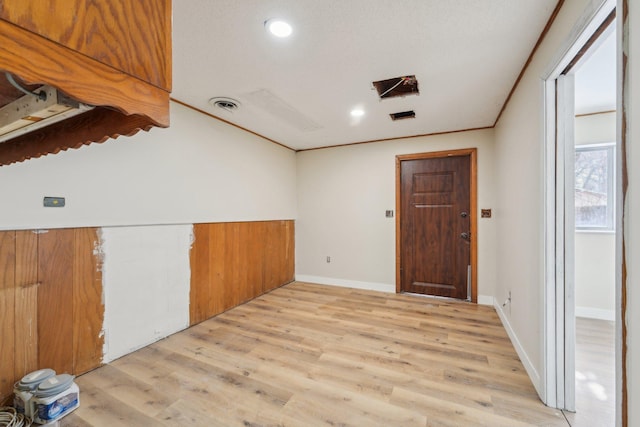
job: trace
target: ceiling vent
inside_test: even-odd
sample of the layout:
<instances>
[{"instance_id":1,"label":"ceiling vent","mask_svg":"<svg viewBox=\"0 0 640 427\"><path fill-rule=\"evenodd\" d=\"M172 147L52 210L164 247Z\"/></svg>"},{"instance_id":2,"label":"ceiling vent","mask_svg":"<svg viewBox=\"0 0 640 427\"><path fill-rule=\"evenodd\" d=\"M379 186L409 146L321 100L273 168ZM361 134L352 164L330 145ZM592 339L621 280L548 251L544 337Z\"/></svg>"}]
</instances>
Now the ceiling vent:
<instances>
[{"instance_id":1,"label":"ceiling vent","mask_svg":"<svg viewBox=\"0 0 640 427\"><path fill-rule=\"evenodd\" d=\"M411 119L415 118L415 111L411 110L409 111L399 112L390 114L391 119L394 121L406 119Z\"/></svg>"},{"instance_id":2,"label":"ceiling vent","mask_svg":"<svg viewBox=\"0 0 640 427\"><path fill-rule=\"evenodd\" d=\"M404 76L378 81L372 83L378 94L380 99L384 99L396 97L403 97L409 95L418 95L419 93L418 82L414 74L409 76Z\"/></svg>"},{"instance_id":3,"label":"ceiling vent","mask_svg":"<svg viewBox=\"0 0 640 427\"><path fill-rule=\"evenodd\" d=\"M217 109L225 110L224 111L233 113L235 111L241 106L240 102L234 99L225 97L214 97L209 100L209 104Z\"/></svg>"}]
</instances>

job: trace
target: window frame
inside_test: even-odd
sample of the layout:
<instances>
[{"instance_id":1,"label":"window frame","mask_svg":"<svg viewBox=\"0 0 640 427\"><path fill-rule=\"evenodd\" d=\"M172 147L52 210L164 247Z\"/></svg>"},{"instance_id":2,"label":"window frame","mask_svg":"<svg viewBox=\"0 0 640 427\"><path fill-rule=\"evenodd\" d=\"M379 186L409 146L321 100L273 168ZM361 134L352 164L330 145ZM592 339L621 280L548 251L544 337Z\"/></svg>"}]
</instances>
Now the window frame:
<instances>
[{"instance_id":1,"label":"window frame","mask_svg":"<svg viewBox=\"0 0 640 427\"><path fill-rule=\"evenodd\" d=\"M615 233L615 218L616 210L615 206L616 194L615 182L616 176L615 172L616 164L616 142L604 142L606 143L585 144L575 145L575 152L582 151L592 151L607 150L607 195L606 226L586 226L577 224L577 217L575 224L575 232L582 232L605 233ZM575 188L574 190L574 203L575 201ZM576 215L574 211L574 216Z\"/></svg>"}]
</instances>

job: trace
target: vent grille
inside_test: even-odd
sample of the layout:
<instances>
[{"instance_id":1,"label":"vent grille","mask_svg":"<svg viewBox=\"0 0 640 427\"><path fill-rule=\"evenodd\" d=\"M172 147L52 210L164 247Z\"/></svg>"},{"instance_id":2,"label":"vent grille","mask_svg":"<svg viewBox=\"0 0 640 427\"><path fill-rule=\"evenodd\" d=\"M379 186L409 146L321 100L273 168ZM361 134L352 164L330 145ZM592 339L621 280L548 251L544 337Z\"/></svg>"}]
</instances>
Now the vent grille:
<instances>
[{"instance_id":1,"label":"vent grille","mask_svg":"<svg viewBox=\"0 0 640 427\"><path fill-rule=\"evenodd\" d=\"M234 99L225 97L214 97L209 100L209 104L215 108L223 110L229 112L233 112L237 110L240 106L240 102Z\"/></svg>"},{"instance_id":2,"label":"vent grille","mask_svg":"<svg viewBox=\"0 0 640 427\"><path fill-rule=\"evenodd\" d=\"M390 116L393 121L407 119L411 119L415 118L415 111L411 110L409 111L399 112L395 113L391 113Z\"/></svg>"}]
</instances>

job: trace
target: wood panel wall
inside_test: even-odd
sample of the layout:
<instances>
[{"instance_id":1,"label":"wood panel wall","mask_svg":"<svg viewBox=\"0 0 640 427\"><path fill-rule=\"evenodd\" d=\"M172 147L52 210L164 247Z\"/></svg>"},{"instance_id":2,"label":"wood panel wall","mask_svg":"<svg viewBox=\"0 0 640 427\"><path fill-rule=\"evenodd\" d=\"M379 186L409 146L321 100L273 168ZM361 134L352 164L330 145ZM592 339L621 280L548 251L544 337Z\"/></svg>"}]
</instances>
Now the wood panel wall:
<instances>
[{"instance_id":1,"label":"wood panel wall","mask_svg":"<svg viewBox=\"0 0 640 427\"><path fill-rule=\"evenodd\" d=\"M101 260L95 253L98 246L97 228L79 228L42 231L0 231L0 402L11 395L14 383L27 373L40 368L51 368L60 373L80 374L101 365L103 338L101 334L103 318Z\"/></svg>"},{"instance_id":2,"label":"wood panel wall","mask_svg":"<svg viewBox=\"0 0 640 427\"><path fill-rule=\"evenodd\" d=\"M190 319L191 326L254 298L275 288L294 280L294 220L273 221L195 224L194 229L195 240L190 253L191 265Z\"/></svg>"},{"instance_id":3,"label":"wood panel wall","mask_svg":"<svg viewBox=\"0 0 640 427\"><path fill-rule=\"evenodd\" d=\"M97 228L78 228L34 231L0 231L0 403L11 396L14 383L27 373L40 368L51 368L60 373L80 374L101 365L103 353L102 329L104 310L102 298L102 271ZM196 224L194 228L195 239L190 253L191 261L190 323L195 324L294 280L294 221L263 221L256 222Z\"/></svg>"}]
</instances>

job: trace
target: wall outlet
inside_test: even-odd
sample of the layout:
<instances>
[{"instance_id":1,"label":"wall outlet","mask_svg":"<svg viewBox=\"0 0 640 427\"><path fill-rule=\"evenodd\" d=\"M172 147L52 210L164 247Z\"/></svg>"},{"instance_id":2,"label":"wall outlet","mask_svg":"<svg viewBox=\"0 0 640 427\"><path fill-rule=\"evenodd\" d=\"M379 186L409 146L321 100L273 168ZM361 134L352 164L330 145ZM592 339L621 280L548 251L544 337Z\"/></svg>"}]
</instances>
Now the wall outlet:
<instances>
[{"instance_id":1,"label":"wall outlet","mask_svg":"<svg viewBox=\"0 0 640 427\"><path fill-rule=\"evenodd\" d=\"M331 262L331 257L329 256L326 257L326 262L329 263Z\"/></svg>"},{"instance_id":2,"label":"wall outlet","mask_svg":"<svg viewBox=\"0 0 640 427\"><path fill-rule=\"evenodd\" d=\"M504 307L511 304L512 300L511 291L508 291L508 296L504 303L503 302L503 307Z\"/></svg>"}]
</instances>

